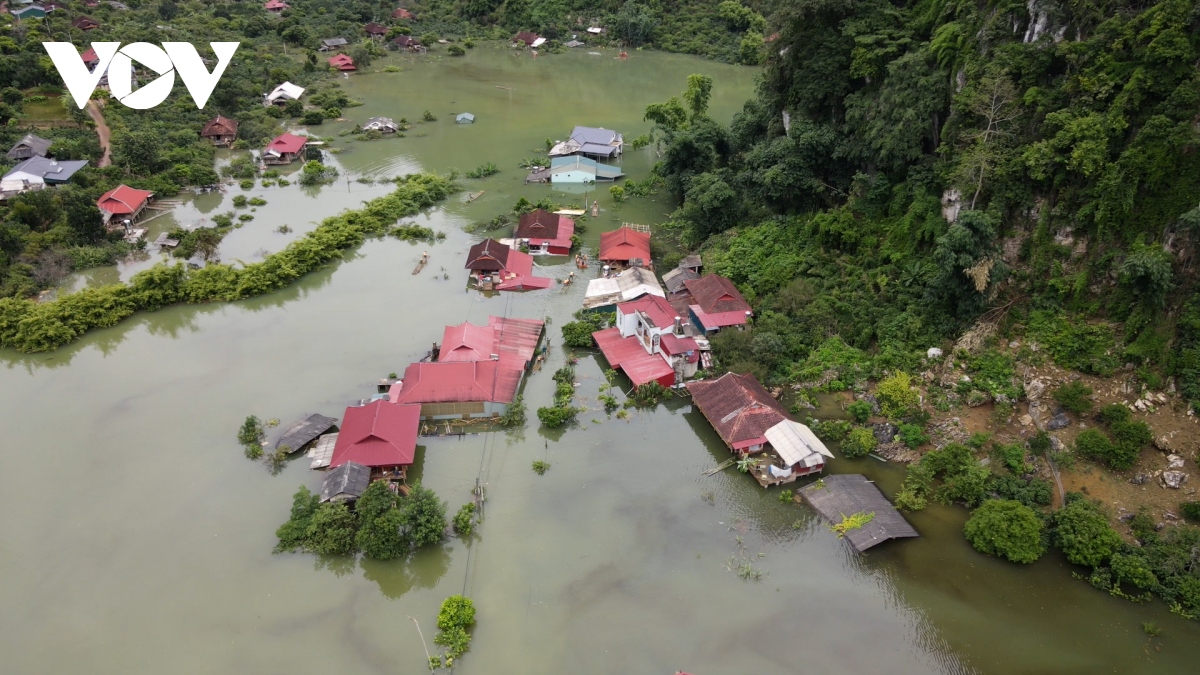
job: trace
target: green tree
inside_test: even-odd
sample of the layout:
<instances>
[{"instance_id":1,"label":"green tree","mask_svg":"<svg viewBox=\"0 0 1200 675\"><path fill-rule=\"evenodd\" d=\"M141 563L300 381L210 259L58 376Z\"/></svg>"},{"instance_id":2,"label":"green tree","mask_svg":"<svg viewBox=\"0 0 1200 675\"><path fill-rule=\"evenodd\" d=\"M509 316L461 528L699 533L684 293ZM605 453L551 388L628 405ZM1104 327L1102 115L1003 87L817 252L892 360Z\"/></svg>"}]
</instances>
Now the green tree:
<instances>
[{"instance_id":1,"label":"green tree","mask_svg":"<svg viewBox=\"0 0 1200 675\"><path fill-rule=\"evenodd\" d=\"M625 43L628 47L637 47L649 41L658 22L657 14L648 7L632 0L628 0L613 17L610 23L611 32Z\"/></svg>"},{"instance_id":2,"label":"green tree","mask_svg":"<svg viewBox=\"0 0 1200 675\"><path fill-rule=\"evenodd\" d=\"M1107 519L1098 505L1083 498L1077 494L1069 494L1067 504L1054 514L1053 521L1054 528L1053 537L1055 545L1062 550L1070 562L1075 564L1096 567L1107 561L1121 546L1121 538L1109 525Z\"/></svg>"},{"instance_id":3,"label":"green tree","mask_svg":"<svg viewBox=\"0 0 1200 675\"><path fill-rule=\"evenodd\" d=\"M400 501L400 511L403 517L404 536L415 548L439 542L444 538L447 525L446 514L446 503L440 500L434 491L415 482L411 487L410 493Z\"/></svg>"},{"instance_id":4,"label":"green tree","mask_svg":"<svg viewBox=\"0 0 1200 675\"><path fill-rule=\"evenodd\" d=\"M1004 557L1013 562L1022 563L1031 563L1037 560L1046 549L1043 540L1044 526L1042 520L1033 509L1016 501L1002 500L988 500L975 510L964 526L964 535L976 550L988 555Z\"/></svg>"},{"instance_id":5,"label":"green tree","mask_svg":"<svg viewBox=\"0 0 1200 675\"><path fill-rule=\"evenodd\" d=\"M911 376L904 372L897 372L879 382L876 387L876 394L878 398L881 410L885 416L893 419L902 417L917 409L920 401L919 394L913 389Z\"/></svg>"},{"instance_id":6,"label":"green tree","mask_svg":"<svg viewBox=\"0 0 1200 675\"><path fill-rule=\"evenodd\" d=\"M991 218L980 211L964 211L943 235L938 237L932 259L938 270L938 275L934 283L929 286L930 294L944 303L961 316L969 316L978 312L984 305L991 291L1004 275L1006 267L996 254L995 242L996 232Z\"/></svg>"},{"instance_id":7,"label":"green tree","mask_svg":"<svg viewBox=\"0 0 1200 675\"><path fill-rule=\"evenodd\" d=\"M872 405L866 401L858 400L850 404L847 408L848 413L855 422L864 423L868 420L872 411Z\"/></svg>"},{"instance_id":8,"label":"green tree","mask_svg":"<svg viewBox=\"0 0 1200 675\"><path fill-rule=\"evenodd\" d=\"M841 448L842 454L848 458L855 458L867 455L877 447L877 441L874 435L870 429L861 427L852 428L846 439L842 443Z\"/></svg>"},{"instance_id":9,"label":"green tree","mask_svg":"<svg viewBox=\"0 0 1200 675\"><path fill-rule=\"evenodd\" d=\"M354 550L357 525L356 517L344 503L324 503L318 507L311 520L305 535L305 547L316 553L324 555L342 555Z\"/></svg>"},{"instance_id":10,"label":"green tree","mask_svg":"<svg viewBox=\"0 0 1200 675\"><path fill-rule=\"evenodd\" d=\"M932 65L929 53L922 50L908 53L887 65L887 76L878 92L860 91L846 97L846 120L858 142L872 162L890 171L898 171L936 147L941 112L946 108L948 78Z\"/></svg>"},{"instance_id":11,"label":"green tree","mask_svg":"<svg viewBox=\"0 0 1200 675\"><path fill-rule=\"evenodd\" d=\"M319 505L319 496L309 491L307 487L301 486L294 495L289 520L279 527L276 532L278 542L275 548L275 552L286 552L296 550L305 546L310 525Z\"/></svg>"}]
</instances>

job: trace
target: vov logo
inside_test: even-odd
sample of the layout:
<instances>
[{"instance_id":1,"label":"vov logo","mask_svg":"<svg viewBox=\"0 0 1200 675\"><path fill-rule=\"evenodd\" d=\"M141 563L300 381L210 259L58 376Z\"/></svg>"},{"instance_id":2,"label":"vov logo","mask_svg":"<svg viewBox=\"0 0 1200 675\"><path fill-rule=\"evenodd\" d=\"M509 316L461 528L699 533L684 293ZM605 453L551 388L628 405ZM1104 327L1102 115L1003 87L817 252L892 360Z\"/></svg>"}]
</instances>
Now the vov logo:
<instances>
[{"instance_id":1,"label":"vov logo","mask_svg":"<svg viewBox=\"0 0 1200 675\"><path fill-rule=\"evenodd\" d=\"M129 108L148 109L157 106L171 93L177 71L196 106L202 110L240 43L236 42L209 42L218 60L211 74L206 68L195 47L186 42L164 42L161 47L145 42L132 43L122 47L120 42L102 42L90 43L100 62L90 72L73 44L61 42L42 43L79 108L84 108L107 70L111 95ZM160 76L133 92L132 64L135 60Z\"/></svg>"}]
</instances>

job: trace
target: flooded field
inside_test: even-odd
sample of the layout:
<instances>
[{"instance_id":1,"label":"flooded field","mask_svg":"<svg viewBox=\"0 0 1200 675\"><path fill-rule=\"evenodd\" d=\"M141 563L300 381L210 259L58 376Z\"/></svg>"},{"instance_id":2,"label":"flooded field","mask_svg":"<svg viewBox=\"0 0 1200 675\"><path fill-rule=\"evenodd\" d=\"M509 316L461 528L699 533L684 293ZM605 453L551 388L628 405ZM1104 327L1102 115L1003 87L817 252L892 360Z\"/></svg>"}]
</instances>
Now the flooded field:
<instances>
[{"instance_id":1,"label":"flooded field","mask_svg":"<svg viewBox=\"0 0 1200 675\"><path fill-rule=\"evenodd\" d=\"M712 115L727 121L751 93L754 71L671 55L638 52L628 63L578 52L534 59L479 47L464 58L421 61L388 57L404 71L351 77L343 87L367 105L346 110L347 122L320 127L325 136L375 115L416 118L429 108L440 121L417 126L407 138L365 142L338 137L340 182L322 189L254 188L269 203L222 245L223 259L246 258L285 244L281 223L301 233L315 221L387 191L343 179L499 164L501 174L462 186L485 195L468 205L458 196L415 220L447 234L437 245L374 239L333 267L278 293L235 304L175 307L137 317L53 353L29 356L0 351L1 456L10 476L0 496L0 651L4 673L426 672L426 657L411 616L430 634L442 599L465 591L479 608L474 642L455 670L464 674L643 673L726 675L812 672L961 673L1192 673L1200 656L1200 624L1175 618L1159 603L1136 604L1110 597L1071 577L1076 569L1054 554L1026 568L976 554L962 537L963 509L934 506L910 518L923 536L856 555L804 506L786 504L737 471L700 475L728 456L712 428L685 400L675 399L622 420L608 418L596 400L604 366L591 351L578 352L580 425L558 433L539 429L532 411L552 400L551 372L565 360L558 329L580 305L584 284L488 298L465 291L466 226L508 210L517 198L555 195L549 186L526 186L516 161L579 124L616 128L630 138L648 130L642 107L680 92L693 71L715 76ZM403 564L270 553L298 485L319 486L321 476L297 460L276 477L243 457L234 433L246 414L289 420L311 411L339 417L349 401L371 394L375 380L421 357L449 323L485 323L488 314L548 318L552 349L547 367L527 380L525 395L532 422L523 430L422 439L414 474L457 510L478 479L487 485L486 518L470 542L454 539ZM658 223L671 208L664 197L617 206L601 191L602 216L589 222L588 243L621 221ZM864 472L891 495L903 470L869 459L833 461L832 472ZM228 210L230 194L199 196L171 216L182 221ZM655 158L649 149L624 157L626 174L643 179ZM575 269L566 258L547 258L540 273L561 279ZM741 580L733 569L746 560L763 573L760 582ZM476 113L475 125L454 125L450 112ZM131 267L97 271L91 278L127 276ZM424 250L432 261L420 275L410 272ZM535 458L552 464L543 477L529 469ZM1163 634L1147 638L1144 621L1156 621Z\"/></svg>"}]
</instances>

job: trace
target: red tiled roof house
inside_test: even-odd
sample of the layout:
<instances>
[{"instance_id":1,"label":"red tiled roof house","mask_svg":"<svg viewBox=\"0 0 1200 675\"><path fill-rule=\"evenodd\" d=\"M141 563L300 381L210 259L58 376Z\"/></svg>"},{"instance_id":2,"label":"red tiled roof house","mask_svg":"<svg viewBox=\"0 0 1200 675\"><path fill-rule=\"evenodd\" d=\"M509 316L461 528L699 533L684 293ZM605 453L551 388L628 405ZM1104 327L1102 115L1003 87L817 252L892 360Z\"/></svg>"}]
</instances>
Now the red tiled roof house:
<instances>
[{"instance_id":1,"label":"red tiled roof house","mask_svg":"<svg viewBox=\"0 0 1200 675\"><path fill-rule=\"evenodd\" d=\"M205 124L200 134L202 138L208 138L215 146L227 146L233 143L236 138L238 127L238 123L234 120L222 116L218 116Z\"/></svg>"},{"instance_id":2,"label":"red tiled roof house","mask_svg":"<svg viewBox=\"0 0 1200 675\"><path fill-rule=\"evenodd\" d=\"M378 400L364 406L347 408L340 426L329 467L336 468L348 462L354 462L371 468L373 476L397 479L403 479L414 460L419 428L420 405L397 405L385 400Z\"/></svg>"},{"instance_id":3,"label":"red tiled roof house","mask_svg":"<svg viewBox=\"0 0 1200 675\"><path fill-rule=\"evenodd\" d=\"M420 404L422 419L462 419L503 416L516 396L524 373L522 369L510 367L493 360L479 361L442 361L430 363L414 363L408 366L401 381L392 385L389 391L390 402L397 404Z\"/></svg>"},{"instance_id":4,"label":"red tiled roof house","mask_svg":"<svg viewBox=\"0 0 1200 675\"><path fill-rule=\"evenodd\" d=\"M467 323L446 327L438 351L437 362L496 361L505 367L526 370L531 367L545 329L545 322L540 320L511 318L491 316L486 327Z\"/></svg>"},{"instance_id":5,"label":"red tiled roof house","mask_svg":"<svg viewBox=\"0 0 1200 675\"><path fill-rule=\"evenodd\" d=\"M288 164L301 157L307 142L307 138L289 133L284 133L273 140L264 150L262 154L263 162L270 165Z\"/></svg>"},{"instance_id":6,"label":"red tiled roof house","mask_svg":"<svg viewBox=\"0 0 1200 675\"><path fill-rule=\"evenodd\" d=\"M148 205L154 194L150 191L135 189L122 184L116 188L105 193L97 200L97 205L101 212L105 223L134 221Z\"/></svg>"},{"instance_id":7,"label":"red tiled roof house","mask_svg":"<svg viewBox=\"0 0 1200 675\"><path fill-rule=\"evenodd\" d=\"M381 38L387 34L387 27L375 22L370 22L364 26L364 30L371 38Z\"/></svg>"},{"instance_id":8,"label":"red tiled roof house","mask_svg":"<svg viewBox=\"0 0 1200 675\"><path fill-rule=\"evenodd\" d=\"M694 339L684 335L683 323L666 299L653 295L646 295L636 300L617 304L615 326L592 334L611 367L622 370L636 387L654 381L664 386L670 386L695 374L699 357L699 347Z\"/></svg>"},{"instance_id":9,"label":"red tiled roof house","mask_svg":"<svg viewBox=\"0 0 1200 675\"><path fill-rule=\"evenodd\" d=\"M513 238L527 240L530 254L569 255L572 245L571 239L575 230L574 220L568 217L551 213L542 209L538 209L521 216L514 232Z\"/></svg>"},{"instance_id":10,"label":"red tiled roof house","mask_svg":"<svg viewBox=\"0 0 1200 675\"><path fill-rule=\"evenodd\" d=\"M707 334L715 332L727 327L746 324L752 313L750 307L731 280L712 273L698 279L685 281L686 287L696 302L688 307L693 323Z\"/></svg>"},{"instance_id":11,"label":"red tiled roof house","mask_svg":"<svg viewBox=\"0 0 1200 675\"><path fill-rule=\"evenodd\" d=\"M533 259L530 255L514 249L493 239L486 239L470 248L465 268L471 271L471 281L483 290L497 290L506 291L529 290L548 288L553 284L553 280L533 275Z\"/></svg>"},{"instance_id":12,"label":"red tiled roof house","mask_svg":"<svg viewBox=\"0 0 1200 675\"><path fill-rule=\"evenodd\" d=\"M291 6L281 0L269 0L263 5L266 11L278 14L283 12L285 10L290 8Z\"/></svg>"},{"instance_id":13,"label":"red tiled roof house","mask_svg":"<svg viewBox=\"0 0 1200 675\"><path fill-rule=\"evenodd\" d=\"M640 261L641 265L647 267L651 266L650 237L648 233L639 232L628 227L624 226L614 231L601 233L599 259L606 264L629 265L635 260Z\"/></svg>"},{"instance_id":14,"label":"red tiled roof house","mask_svg":"<svg viewBox=\"0 0 1200 675\"><path fill-rule=\"evenodd\" d=\"M356 67L352 58L345 54L340 54L332 57L328 60L330 67L336 70L346 72L355 71Z\"/></svg>"},{"instance_id":15,"label":"red tiled roof house","mask_svg":"<svg viewBox=\"0 0 1200 675\"><path fill-rule=\"evenodd\" d=\"M100 27L100 23L90 17L84 16L80 16L71 21L71 26L74 28L85 31L89 31L94 30Z\"/></svg>"},{"instance_id":16,"label":"red tiled roof house","mask_svg":"<svg viewBox=\"0 0 1200 675\"><path fill-rule=\"evenodd\" d=\"M415 15L409 10L405 8L398 8L391 14L391 18L401 20L411 20L415 19Z\"/></svg>"}]
</instances>

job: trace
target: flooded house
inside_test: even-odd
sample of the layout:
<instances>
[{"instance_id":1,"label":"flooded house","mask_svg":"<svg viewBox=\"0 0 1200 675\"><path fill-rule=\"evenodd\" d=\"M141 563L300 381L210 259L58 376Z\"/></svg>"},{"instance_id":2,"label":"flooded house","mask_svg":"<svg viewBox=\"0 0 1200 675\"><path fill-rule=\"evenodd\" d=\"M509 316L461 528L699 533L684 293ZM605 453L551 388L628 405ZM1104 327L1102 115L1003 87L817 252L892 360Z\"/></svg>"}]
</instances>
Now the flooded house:
<instances>
[{"instance_id":1,"label":"flooded house","mask_svg":"<svg viewBox=\"0 0 1200 675\"><path fill-rule=\"evenodd\" d=\"M336 37L337 38L323 39L318 47L319 51L335 51L348 45L348 41L344 38Z\"/></svg>"},{"instance_id":2,"label":"flooded house","mask_svg":"<svg viewBox=\"0 0 1200 675\"><path fill-rule=\"evenodd\" d=\"M373 39L382 39L386 34L388 30L387 27L375 22L370 22L364 26L364 32Z\"/></svg>"},{"instance_id":3,"label":"flooded house","mask_svg":"<svg viewBox=\"0 0 1200 675\"><path fill-rule=\"evenodd\" d=\"M752 457L757 460L750 472L763 487L792 482L802 476L818 473L824 469L825 458L833 456L807 427L789 419L782 405L761 385L753 374L728 373L719 378L690 382L686 384L696 407L711 424L727 447L739 458Z\"/></svg>"},{"instance_id":4,"label":"flooded house","mask_svg":"<svg viewBox=\"0 0 1200 675\"><path fill-rule=\"evenodd\" d=\"M371 469L357 462L349 461L336 468L328 471L324 477L320 494L320 502L347 503L353 503L364 493L371 483Z\"/></svg>"},{"instance_id":5,"label":"flooded house","mask_svg":"<svg viewBox=\"0 0 1200 675\"><path fill-rule=\"evenodd\" d=\"M513 291L549 288L553 283L552 279L533 276L533 257L500 242L489 238L478 243L469 250L465 268L471 271L470 283L481 290Z\"/></svg>"},{"instance_id":6,"label":"flooded house","mask_svg":"<svg viewBox=\"0 0 1200 675\"><path fill-rule=\"evenodd\" d=\"M202 129L200 136L209 140L216 146L221 147L231 145L236 139L238 128L238 123L236 121L219 115L206 123Z\"/></svg>"},{"instance_id":7,"label":"flooded house","mask_svg":"<svg viewBox=\"0 0 1200 675\"><path fill-rule=\"evenodd\" d=\"M693 323L706 334L714 333L724 328L746 325L752 315L751 307L738 290L731 280L716 274L709 274L697 279L685 281L685 286L695 302L688 307Z\"/></svg>"},{"instance_id":8,"label":"flooded house","mask_svg":"<svg viewBox=\"0 0 1200 675\"><path fill-rule=\"evenodd\" d=\"M599 260L608 265L621 268L635 266L652 268L649 231L641 231L626 224L616 230L602 233L600 239Z\"/></svg>"},{"instance_id":9,"label":"flooded house","mask_svg":"<svg viewBox=\"0 0 1200 675\"><path fill-rule=\"evenodd\" d=\"M408 35L399 35L392 39L389 44L394 46L395 48L412 52L421 52L425 51L425 47L420 43L418 39Z\"/></svg>"},{"instance_id":10,"label":"flooded house","mask_svg":"<svg viewBox=\"0 0 1200 675\"><path fill-rule=\"evenodd\" d=\"M575 231L575 221L569 217L551 213L543 209L537 209L528 213L521 215L513 234L514 239L522 240L527 246L530 254L569 255L572 245L572 237Z\"/></svg>"},{"instance_id":11,"label":"flooded house","mask_svg":"<svg viewBox=\"0 0 1200 675\"><path fill-rule=\"evenodd\" d=\"M284 105L291 100L299 100L304 93L305 89L290 82L284 82L277 87L265 96L265 103L269 105Z\"/></svg>"},{"instance_id":12,"label":"flooded house","mask_svg":"<svg viewBox=\"0 0 1200 675\"><path fill-rule=\"evenodd\" d=\"M664 298L654 295L646 295L640 299L616 305L614 326L592 334L611 367L623 371L637 387L654 380L663 386L671 386L696 374L700 348L694 339L686 335L682 320Z\"/></svg>"},{"instance_id":13,"label":"flooded house","mask_svg":"<svg viewBox=\"0 0 1200 675\"><path fill-rule=\"evenodd\" d=\"M480 326L466 322L445 328L441 344L437 348L436 362L459 362L494 361L505 367L523 370L527 370L532 366L540 343L545 332L545 322L540 320L490 316L486 326Z\"/></svg>"},{"instance_id":14,"label":"flooded house","mask_svg":"<svg viewBox=\"0 0 1200 675\"><path fill-rule=\"evenodd\" d=\"M351 462L370 468L372 480L381 479L403 481L415 457L421 410L419 405L400 405L387 400L377 400L362 406L354 406L346 409L333 450L329 466L332 470Z\"/></svg>"},{"instance_id":15,"label":"flooded house","mask_svg":"<svg viewBox=\"0 0 1200 675\"><path fill-rule=\"evenodd\" d=\"M460 112L455 117L455 122L458 124L473 124L476 118L475 115L469 112Z\"/></svg>"},{"instance_id":16,"label":"flooded house","mask_svg":"<svg viewBox=\"0 0 1200 675\"><path fill-rule=\"evenodd\" d=\"M123 184L103 194L97 201L97 205L101 212L103 220L110 230L119 227L126 227L137 219L149 204L154 195L151 191L135 189Z\"/></svg>"},{"instance_id":17,"label":"flooded house","mask_svg":"<svg viewBox=\"0 0 1200 675\"><path fill-rule=\"evenodd\" d=\"M525 182L560 184L581 184L614 181L624 176L620 168L603 164L587 157L573 156L552 158L549 168L533 170L527 177Z\"/></svg>"},{"instance_id":18,"label":"flooded house","mask_svg":"<svg viewBox=\"0 0 1200 675\"><path fill-rule=\"evenodd\" d=\"M363 131L378 131L385 134L400 132L400 125L391 118L387 117L371 117L362 126Z\"/></svg>"},{"instance_id":19,"label":"flooded house","mask_svg":"<svg viewBox=\"0 0 1200 675\"><path fill-rule=\"evenodd\" d=\"M428 363L413 363L407 367L400 381L390 386L389 399L394 404L414 404L420 406L420 417L425 420L443 420L499 417L505 414L509 405L515 399L525 371L491 359L483 361L443 361Z\"/></svg>"},{"instance_id":20,"label":"flooded house","mask_svg":"<svg viewBox=\"0 0 1200 675\"><path fill-rule=\"evenodd\" d=\"M262 160L265 165L281 165L293 162L301 157L307 143L308 138L288 133L284 133L271 141L262 153Z\"/></svg>"},{"instance_id":21,"label":"flooded house","mask_svg":"<svg viewBox=\"0 0 1200 675\"><path fill-rule=\"evenodd\" d=\"M339 54L327 60L330 67L341 72L349 72L358 70L353 60L349 55L343 54Z\"/></svg>"},{"instance_id":22,"label":"flooded house","mask_svg":"<svg viewBox=\"0 0 1200 675\"><path fill-rule=\"evenodd\" d=\"M11 160L19 160L28 159L32 157L45 157L49 152L52 142L50 139L42 138L33 134L27 134L13 145L6 154L6 157Z\"/></svg>"},{"instance_id":23,"label":"flooded house","mask_svg":"<svg viewBox=\"0 0 1200 675\"><path fill-rule=\"evenodd\" d=\"M649 295L660 297L666 297L663 288L652 271L641 267L632 267L621 272L589 281L583 303L583 309L591 311L611 311L616 304L637 299Z\"/></svg>"},{"instance_id":24,"label":"flooded house","mask_svg":"<svg viewBox=\"0 0 1200 675\"><path fill-rule=\"evenodd\" d=\"M623 137L620 133L607 129L582 126L575 126L568 140L556 143L547 154L552 158L579 155L590 157L594 159L610 160L623 155Z\"/></svg>"},{"instance_id":25,"label":"flooded house","mask_svg":"<svg viewBox=\"0 0 1200 675\"><path fill-rule=\"evenodd\" d=\"M518 44L530 47L536 47L545 42L545 40L532 31L522 31L514 36L512 40L513 44Z\"/></svg>"}]
</instances>

